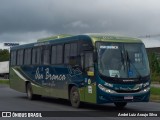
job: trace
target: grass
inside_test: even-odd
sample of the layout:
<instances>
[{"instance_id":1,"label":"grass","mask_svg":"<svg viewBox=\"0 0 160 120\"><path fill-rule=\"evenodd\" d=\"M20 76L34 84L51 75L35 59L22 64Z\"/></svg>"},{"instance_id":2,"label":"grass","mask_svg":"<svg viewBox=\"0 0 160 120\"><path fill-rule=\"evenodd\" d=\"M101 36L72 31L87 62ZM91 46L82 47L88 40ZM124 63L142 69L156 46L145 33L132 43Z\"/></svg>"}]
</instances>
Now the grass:
<instances>
[{"instance_id":1,"label":"grass","mask_svg":"<svg viewBox=\"0 0 160 120\"><path fill-rule=\"evenodd\" d=\"M152 87L151 88L151 94L150 99L151 101L155 101L160 102L160 88Z\"/></svg>"},{"instance_id":2,"label":"grass","mask_svg":"<svg viewBox=\"0 0 160 120\"><path fill-rule=\"evenodd\" d=\"M152 87L151 88L151 94L155 95L159 95L160 97L160 88Z\"/></svg>"},{"instance_id":3,"label":"grass","mask_svg":"<svg viewBox=\"0 0 160 120\"><path fill-rule=\"evenodd\" d=\"M9 84L9 80L5 80L1 79L0 82L0 84Z\"/></svg>"}]
</instances>

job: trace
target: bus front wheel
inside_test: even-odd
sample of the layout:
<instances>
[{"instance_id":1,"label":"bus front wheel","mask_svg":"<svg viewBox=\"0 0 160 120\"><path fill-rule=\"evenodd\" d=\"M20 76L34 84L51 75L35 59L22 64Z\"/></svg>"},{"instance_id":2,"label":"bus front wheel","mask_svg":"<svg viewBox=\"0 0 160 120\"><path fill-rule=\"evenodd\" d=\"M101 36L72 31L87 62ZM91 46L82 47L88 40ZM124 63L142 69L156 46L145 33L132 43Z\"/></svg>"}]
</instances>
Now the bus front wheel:
<instances>
[{"instance_id":1,"label":"bus front wheel","mask_svg":"<svg viewBox=\"0 0 160 120\"><path fill-rule=\"evenodd\" d=\"M80 107L80 97L78 89L76 86L73 86L70 91L70 101L72 106L77 108Z\"/></svg>"},{"instance_id":2,"label":"bus front wheel","mask_svg":"<svg viewBox=\"0 0 160 120\"><path fill-rule=\"evenodd\" d=\"M114 103L117 108L119 109L123 109L127 104L127 102L116 102Z\"/></svg>"}]
</instances>

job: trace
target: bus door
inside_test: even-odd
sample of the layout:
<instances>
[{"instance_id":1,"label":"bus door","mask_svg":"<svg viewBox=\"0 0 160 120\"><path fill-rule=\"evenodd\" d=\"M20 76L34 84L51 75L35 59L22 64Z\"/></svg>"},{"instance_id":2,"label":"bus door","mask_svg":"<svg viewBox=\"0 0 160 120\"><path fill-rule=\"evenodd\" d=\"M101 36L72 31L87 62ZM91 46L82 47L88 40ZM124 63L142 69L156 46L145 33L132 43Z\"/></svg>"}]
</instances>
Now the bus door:
<instances>
[{"instance_id":1,"label":"bus door","mask_svg":"<svg viewBox=\"0 0 160 120\"><path fill-rule=\"evenodd\" d=\"M95 75L94 71L94 67L93 56L93 52L91 51L86 51L84 54L84 80L85 78L84 82L85 80L84 85L85 92L84 94L84 98L85 102L96 103L96 81L94 75L95 77L94 73Z\"/></svg>"}]
</instances>

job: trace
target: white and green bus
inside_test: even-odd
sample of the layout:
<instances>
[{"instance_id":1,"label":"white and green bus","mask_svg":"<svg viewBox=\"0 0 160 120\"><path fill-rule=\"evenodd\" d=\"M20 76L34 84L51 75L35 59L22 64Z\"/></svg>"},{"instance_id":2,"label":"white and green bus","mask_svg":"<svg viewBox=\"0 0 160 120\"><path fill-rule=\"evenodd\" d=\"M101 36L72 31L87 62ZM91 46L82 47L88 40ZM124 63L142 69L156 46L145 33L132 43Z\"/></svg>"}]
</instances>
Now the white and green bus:
<instances>
[{"instance_id":1,"label":"white and green bus","mask_svg":"<svg viewBox=\"0 0 160 120\"><path fill-rule=\"evenodd\" d=\"M150 72L148 60L144 44L141 40L134 38L126 37L122 37L102 35L98 34L99 35L78 35L74 36L64 35L60 36L60 35L43 39L41 39L34 43L12 47L11 49L10 70L10 87L18 91L26 93L29 99L39 98L42 96L46 96L60 98L70 100L72 106L79 107L81 102L93 103L97 104L108 103L114 103L117 107L122 108L129 102L148 102L150 94Z\"/></svg>"}]
</instances>

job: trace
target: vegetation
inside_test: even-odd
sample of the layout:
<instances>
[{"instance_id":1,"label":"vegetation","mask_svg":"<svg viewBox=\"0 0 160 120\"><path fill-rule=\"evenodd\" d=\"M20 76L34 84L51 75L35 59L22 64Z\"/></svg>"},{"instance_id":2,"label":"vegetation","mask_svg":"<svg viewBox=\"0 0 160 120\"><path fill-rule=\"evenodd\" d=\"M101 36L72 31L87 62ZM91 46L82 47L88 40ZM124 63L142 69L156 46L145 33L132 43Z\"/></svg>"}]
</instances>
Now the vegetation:
<instances>
[{"instance_id":1,"label":"vegetation","mask_svg":"<svg viewBox=\"0 0 160 120\"><path fill-rule=\"evenodd\" d=\"M160 102L160 91L159 93L160 89L160 88L151 87L151 93L150 100L152 101L156 101Z\"/></svg>"},{"instance_id":2,"label":"vegetation","mask_svg":"<svg viewBox=\"0 0 160 120\"><path fill-rule=\"evenodd\" d=\"M155 95L159 95L160 97L160 88L152 87L151 88L151 94Z\"/></svg>"},{"instance_id":3,"label":"vegetation","mask_svg":"<svg viewBox=\"0 0 160 120\"><path fill-rule=\"evenodd\" d=\"M151 71L151 76L152 82L156 82L160 83L160 58L157 57L155 53L151 53L147 56L149 56L150 67Z\"/></svg>"},{"instance_id":4,"label":"vegetation","mask_svg":"<svg viewBox=\"0 0 160 120\"><path fill-rule=\"evenodd\" d=\"M8 61L9 59L10 54L9 56L9 50L5 49L1 50L3 49L0 49L0 62L4 61Z\"/></svg>"},{"instance_id":5,"label":"vegetation","mask_svg":"<svg viewBox=\"0 0 160 120\"><path fill-rule=\"evenodd\" d=\"M9 84L9 80L0 80L0 84Z\"/></svg>"}]
</instances>

